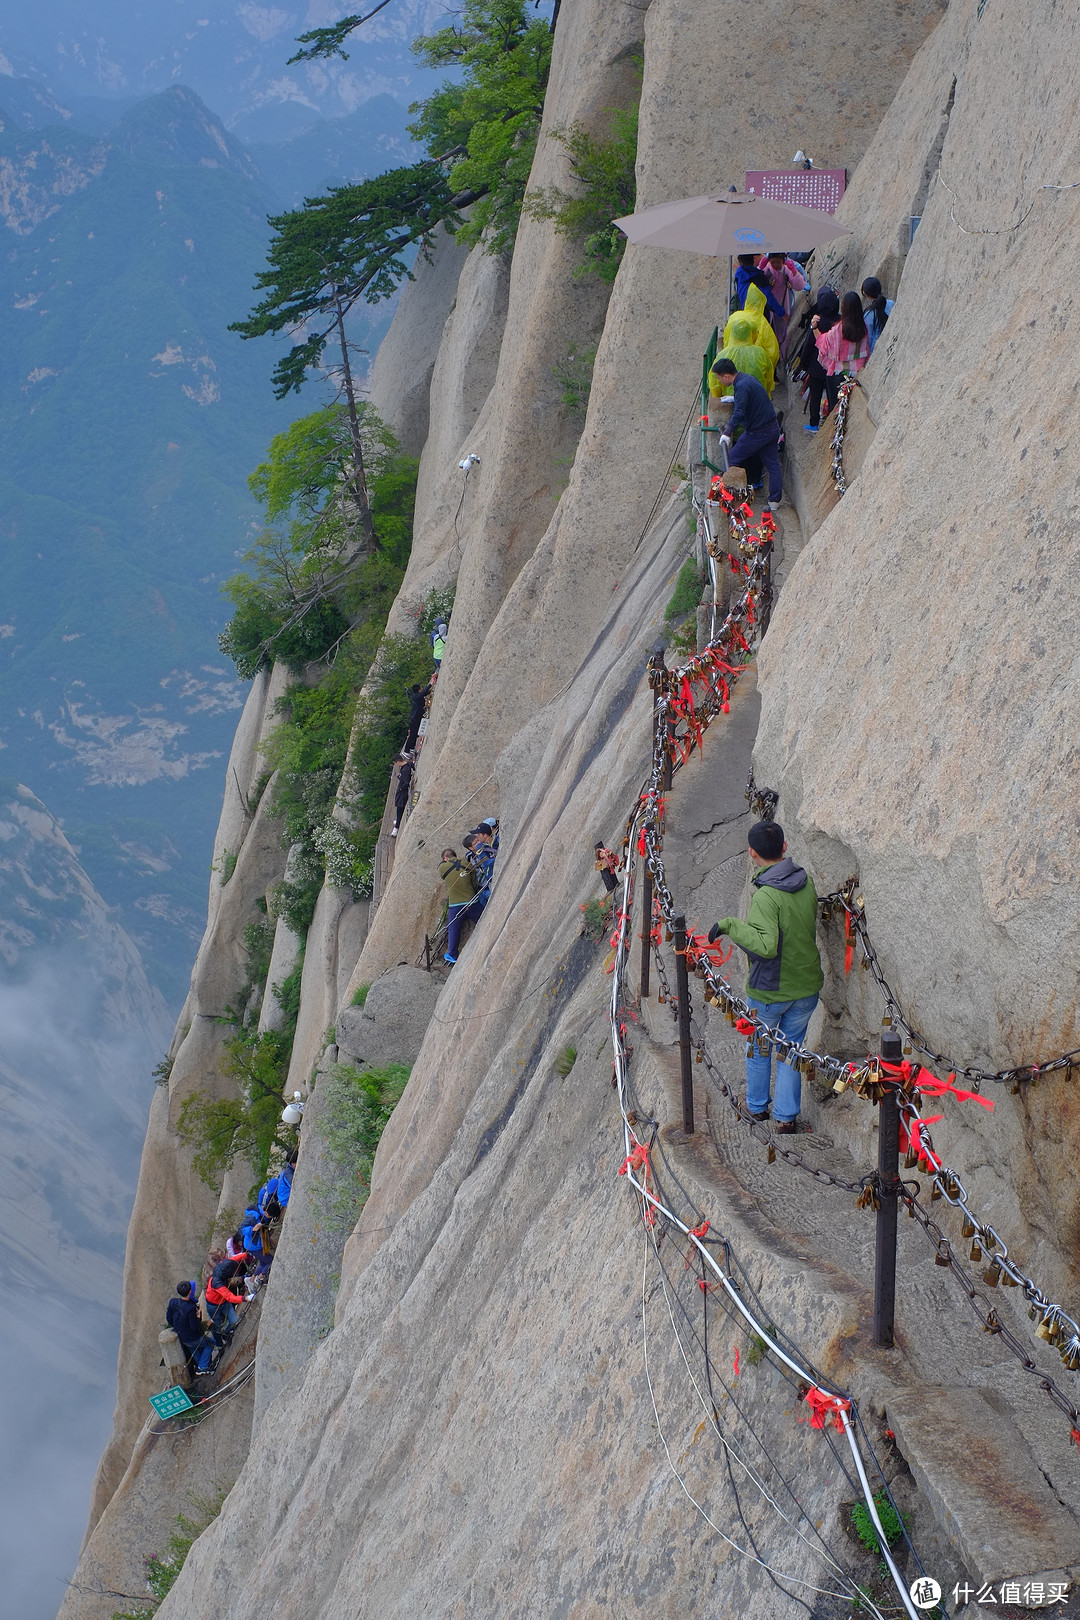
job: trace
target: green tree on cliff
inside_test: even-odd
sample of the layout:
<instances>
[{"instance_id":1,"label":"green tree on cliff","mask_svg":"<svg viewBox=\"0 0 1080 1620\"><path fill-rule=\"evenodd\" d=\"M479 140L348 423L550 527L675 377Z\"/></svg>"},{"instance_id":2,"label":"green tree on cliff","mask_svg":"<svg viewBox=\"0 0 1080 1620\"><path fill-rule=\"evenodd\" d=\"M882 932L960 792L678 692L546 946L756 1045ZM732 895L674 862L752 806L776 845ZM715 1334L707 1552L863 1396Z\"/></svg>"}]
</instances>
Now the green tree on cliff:
<instances>
[{"instance_id":1,"label":"green tree on cliff","mask_svg":"<svg viewBox=\"0 0 1080 1620\"><path fill-rule=\"evenodd\" d=\"M390 172L359 184L334 187L322 198L309 199L303 208L269 219L275 233L268 255L268 268L260 273L255 286L266 293L247 319L229 326L247 339L285 330L300 338L280 360L272 377L277 398L299 391L309 371L321 366L327 342L334 338L340 356L339 377L350 429L351 461L347 478L369 552L379 549L367 482L358 402L345 327L346 316L361 297L371 304L389 296L409 270L403 253L417 243L425 248L436 224L455 215L444 171L438 164L424 163Z\"/></svg>"},{"instance_id":2,"label":"green tree on cliff","mask_svg":"<svg viewBox=\"0 0 1080 1620\"><path fill-rule=\"evenodd\" d=\"M460 194L469 193L475 200L469 222L458 226L457 235L471 246L487 233L489 252L500 252L512 247L535 150L550 71L553 25L530 14L526 0L468 0L449 26L413 42L412 49L426 66L460 68L460 81L446 81L434 95L409 109L418 115L409 132L433 154L459 154L449 173L450 186Z\"/></svg>"}]
</instances>

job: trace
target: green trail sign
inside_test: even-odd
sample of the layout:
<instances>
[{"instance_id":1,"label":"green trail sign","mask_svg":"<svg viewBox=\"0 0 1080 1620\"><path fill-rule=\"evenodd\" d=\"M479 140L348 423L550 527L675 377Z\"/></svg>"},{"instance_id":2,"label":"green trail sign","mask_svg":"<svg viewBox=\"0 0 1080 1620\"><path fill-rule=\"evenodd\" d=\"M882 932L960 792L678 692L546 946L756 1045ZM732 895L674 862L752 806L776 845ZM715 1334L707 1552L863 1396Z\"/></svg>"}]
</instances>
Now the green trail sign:
<instances>
[{"instance_id":1,"label":"green trail sign","mask_svg":"<svg viewBox=\"0 0 1080 1620\"><path fill-rule=\"evenodd\" d=\"M192 1408L193 1404L184 1389L179 1386L174 1386L162 1392L149 1397L150 1403L160 1419L168 1419Z\"/></svg>"}]
</instances>

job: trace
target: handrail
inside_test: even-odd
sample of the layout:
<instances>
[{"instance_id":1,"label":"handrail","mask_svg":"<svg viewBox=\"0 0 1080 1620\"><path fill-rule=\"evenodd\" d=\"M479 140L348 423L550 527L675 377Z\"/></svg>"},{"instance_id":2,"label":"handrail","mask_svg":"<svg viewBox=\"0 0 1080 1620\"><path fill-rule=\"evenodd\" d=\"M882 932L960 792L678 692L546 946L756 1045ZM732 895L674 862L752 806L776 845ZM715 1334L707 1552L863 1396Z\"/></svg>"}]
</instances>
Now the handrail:
<instances>
[{"instance_id":1,"label":"handrail","mask_svg":"<svg viewBox=\"0 0 1080 1620\"><path fill-rule=\"evenodd\" d=\"M708 426L710 392L709 374L719 348L720 333L718 325L713 330L703 357L700 426L701 430L700 457L701 463L712 472L719 473L724 470L709 459L707 437L708 433L719 431Z\"/></svg>"}]
</instances>

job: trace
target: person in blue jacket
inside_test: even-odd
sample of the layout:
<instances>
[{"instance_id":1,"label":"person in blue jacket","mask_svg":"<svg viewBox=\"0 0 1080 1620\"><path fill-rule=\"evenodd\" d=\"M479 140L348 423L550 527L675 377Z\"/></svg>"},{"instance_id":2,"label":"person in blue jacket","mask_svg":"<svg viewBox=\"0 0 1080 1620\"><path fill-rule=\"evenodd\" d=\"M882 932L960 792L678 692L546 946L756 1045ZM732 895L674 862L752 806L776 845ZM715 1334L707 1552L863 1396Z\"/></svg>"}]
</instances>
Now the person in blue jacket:
<instances>
[{"instance_id":1,"label":"person in blue jacket","mask_svg":"<svg viewBox=\"0 0 1080 1620\"><path fill-rule=\"evenodd\" d=\"M167 1326L174 1331L197 1375L201 1376L209 1373L214 1347L212 1340L205 1335L203 1323L191 1281L181 1281L176 1286L175 1296L170 1299L166 1311Z\"/></svg>"},{"instance_id":2,"label":"person in blue jacket","mask_svg":"<svg viewBox=\"0 0 1080 1620\"><path fill-rule=\"evenodd\" d=\"M779 456L780 423L766 390L757 378L738 371L733 361L719 357L712 368L728 387L735 398L731 416L719 443L728 448L730 463L744 466L755 456L760 456L769 476L769 505L771 510L776 511L782 501L782 474Z\"/></svg>"},{"instance_id":3,"label":"person in blue jacket","mask_svg":"<svg viewBox=\"0 0 1080 1620\"><path fill-rule=\"evenodd\" d=\"M758 266L758 259L754 253L738 254L735 275L735 292L738 310L745 308L747 292L752 284L758 286L764 295L766 309L771 319L786 320L786 312L774 295L769 277Z\"/></svg>"},{"instance_id":4,"label":"person in blue jacket","mask_svg":"<svg viewBox=\"0 0 1080 1620\"><path fill-rule=\"evenodd\" d=\"M245 1210L240 1229L245 1251L255 1262L255 1276L264 1276L269 1271L272 1259L272 1255L265 1237L267 1222L258 1206L252 1206Z\"/></svg>"}]
</instances>

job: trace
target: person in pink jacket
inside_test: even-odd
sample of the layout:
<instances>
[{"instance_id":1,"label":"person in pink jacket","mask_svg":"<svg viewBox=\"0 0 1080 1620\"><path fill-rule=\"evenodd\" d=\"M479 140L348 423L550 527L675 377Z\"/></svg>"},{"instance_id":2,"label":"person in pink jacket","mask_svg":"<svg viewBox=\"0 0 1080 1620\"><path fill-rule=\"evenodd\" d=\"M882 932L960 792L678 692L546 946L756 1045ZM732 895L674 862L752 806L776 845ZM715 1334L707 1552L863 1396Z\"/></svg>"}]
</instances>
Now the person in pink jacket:
<instances>
[{"instance_id":1,"label":"person in pink jacket","mask_svg":"<svg viewBox=\"0 0 1080 1620\"><path fill-rule=\"evenodd\" d=\"M825 388L829 412L835 407L841 383L845 376L857 375L869 358L870 346L859 293L849 292L842 297L840 321L823 333L818 330L819 318L816 314L811 321L820 362L825 372Z\"/></svg>"},{"instance_id":2,"label":"person in pink jacket","mask_svg":"<svg viewBox=\"0 0 1080 1620\"><path fill-rule=\"evenodd\" d=\"M806 279L798 263L781 252L773 252L759 260L759 267L765 274L769 282L773 296L784 312L782 317L769 314L778 342L782 363L785 358L785 349L789 318L793 307L795 293L807 289Z\"/></svg>"}]
</instances>

